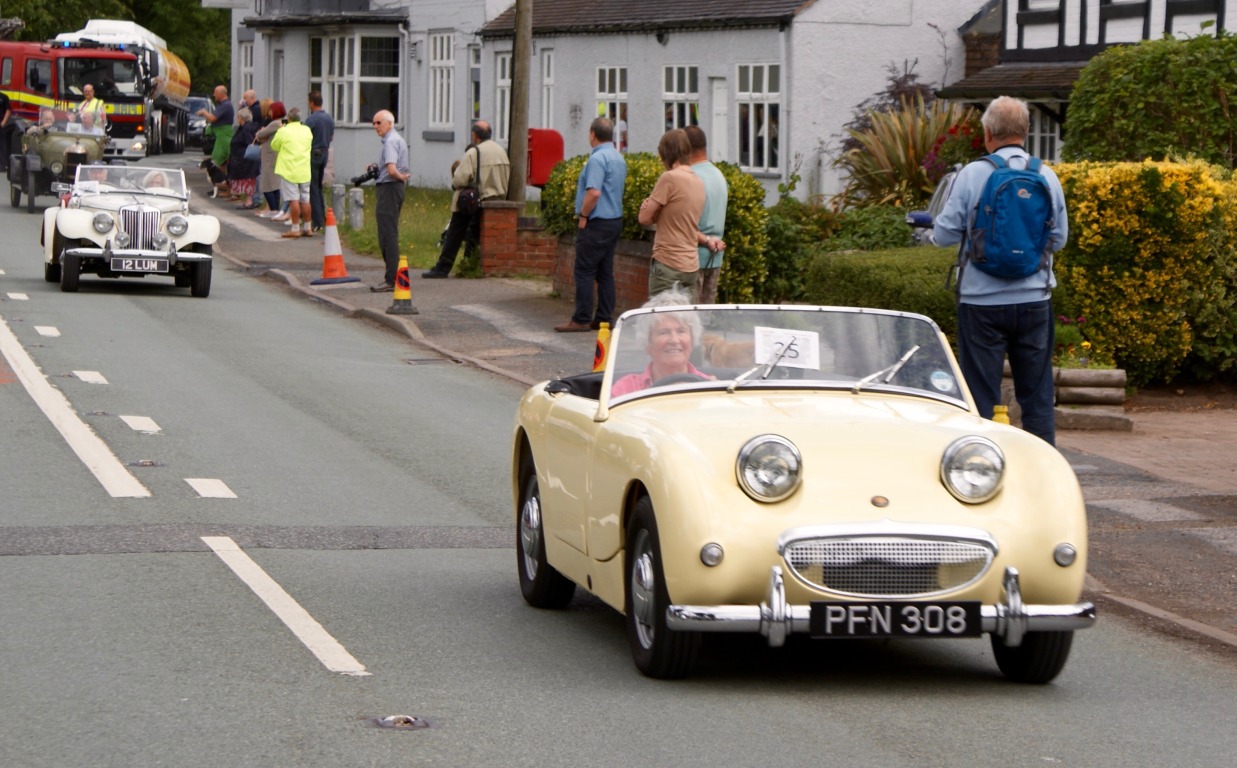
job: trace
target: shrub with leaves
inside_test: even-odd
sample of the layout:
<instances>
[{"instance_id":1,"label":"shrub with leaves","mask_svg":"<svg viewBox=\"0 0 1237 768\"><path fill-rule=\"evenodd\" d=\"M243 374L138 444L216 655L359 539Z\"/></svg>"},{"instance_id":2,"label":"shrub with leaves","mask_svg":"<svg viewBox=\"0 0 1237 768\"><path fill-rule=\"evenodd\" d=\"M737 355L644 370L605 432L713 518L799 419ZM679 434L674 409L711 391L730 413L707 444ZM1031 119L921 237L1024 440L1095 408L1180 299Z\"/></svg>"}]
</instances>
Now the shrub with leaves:
<instances>
[{"instance_id":1,"label":"shrub with leaves","mask_svg":"<svg viewBox=\"0 0 1237 768\"><path fill-rule=\"evenodd\" d=\"M930 180L935 184L956 165L964 165L985 155L984 132L978 111L968 108L959 122L950 127L935 143L924 159L923 166Z\"/></svg>"},{"instance_id":2,"label":"shrub with leaves","mask_svg":"<svg viewBox=\"0 0 1237 768\"><path fill-rule=\"evenodd\" d=\"M791 196L789 189L769 211L767 230L768 244L766 260L768 265L767 277L759 297L761 302L773 304L802 301L804 294L804 276L806 261L822 242L831 237L836 229L838 216L831 209L803 202Z\"/></svg>"},{"instance_id":3,"label":"shrub with leaves","mask_svg":"<svg viewBox=\"0 0 1237 768\"><path fill-rule=\"evenodd\" d=\"M874 205L846 210L839 216L837 232L825 243L826 250L861 250L868 251L911 246L911 230L906 221L906 209L885 205Z\"/></svg>"},{"instance_id":4,"label":"shrub with leaves","mask_svg":"<svg viewBox=\"0 0 1237 768\"><path fill-rule=\"evenodd\" d=\"M930 84L919 82L919 75L913 71L918 62L917 58L913 61L904 60L900 72L896 64L891 62L885 68L887 77L885 88L880 92L866 99L855 108L853 119L844 126L848 133L840 145L843 151L861 148L861 144L854 138L853 134L861 134L869 132L872 126L872 114L893 112L901 109L904 103L913 103L918 96L926 104L931 104L935 99L935 88Z\"/></svg>"},{"instance_id":5,"label":"shrub with leaves","mask_svg":"<svg viewBox=\"0 0 1237 768\"><path fill-rule=\"evenodd\" d=\"M1237 196L1224 171L1198 161L1184 164L1147 162L1104 164L1093 163L1063 164L1054 168L1063 183L1070 214L1070 242L1055 258L1055 270L1065 290L1059 292L1058 309L1069 317L1087 317L1087 339L1126 370L1132 385L1171 380L1184 369L1203 379L1234 371L1237 364L1237 228Z\"/></svg>"}]
</instances>

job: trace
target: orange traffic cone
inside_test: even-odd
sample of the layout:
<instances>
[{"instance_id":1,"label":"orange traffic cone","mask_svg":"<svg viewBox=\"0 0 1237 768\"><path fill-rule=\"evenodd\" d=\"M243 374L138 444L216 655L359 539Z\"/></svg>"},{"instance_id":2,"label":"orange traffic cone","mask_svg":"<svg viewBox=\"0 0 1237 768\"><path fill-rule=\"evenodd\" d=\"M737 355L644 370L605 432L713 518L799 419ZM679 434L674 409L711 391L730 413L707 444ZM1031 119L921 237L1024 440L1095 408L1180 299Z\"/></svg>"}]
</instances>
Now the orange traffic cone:
<instances>
[{"instance_id":1,"label":"orange traffic cone","mask_svg":"<svg viewBox=\"0 0 1237 768\"><path fill-rule=\"evenodd\" d=\"M327 207L325 216L324 266L322 278L311 281L311 285L336 284L354 282L359 282L359 278L348 276L345 266L335 218L332 209Z\"/></svg>"},{"instance_id":2,"label":"orange traffic cone","mask_svg":"<svg viewBox=\"0 0 1237 768\"><path fill-rule=\"evenodd\" d=\"M395 285L393 292L393 304L386 310L386 314L401 315L411 315L420 314L411 302L410 281L408 273L407 256L400 254Z\"/></svg>"}]
</instances>

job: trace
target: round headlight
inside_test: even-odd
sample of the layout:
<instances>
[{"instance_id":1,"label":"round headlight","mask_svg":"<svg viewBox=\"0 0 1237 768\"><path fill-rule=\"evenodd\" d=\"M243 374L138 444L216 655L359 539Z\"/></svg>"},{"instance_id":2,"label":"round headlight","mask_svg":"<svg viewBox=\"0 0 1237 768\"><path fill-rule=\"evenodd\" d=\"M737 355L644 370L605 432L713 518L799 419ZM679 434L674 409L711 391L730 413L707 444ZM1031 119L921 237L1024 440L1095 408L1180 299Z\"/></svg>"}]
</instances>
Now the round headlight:
<instances>
[{"instance_id":1,"label":"round headlight","mask_svg":"<svg viewBox=\"0 0 1237 768\"><path fill-rule=\"evenodd\" d=\"M177 215L168 219L166 226L168 231L173 237L178 237L186 233L189 225L185 217Z\"/></svg>"},{"instance_id":2,"label":"round headlight","mask_svg":"<svg viewBox=\"0 0 1237 768\"><path fill-rule=\"evenodd\" d=\"M169 239L165 233L155 233L151 239L151 244L156 248L164 248L169 244Z\"/></svg>"},{"instance_id":3,"label":"round headlight","mask_svg":"<svg viewBox=\"0 0 1237 768\"><path fill-rule=\"evenodd\" d=\"M116 234L115 240L116 246L119 248L124 249L129 247L132 238L127 233L121 232Z\"/></svg>"},{"instance_id":4,"label":"round headlight","mask_svg":"<svg viewBox=\"0 0 1237 768\"><path fill-rule=\"evenodd\" d=\"M94 215L92 222L93 227L98 234L105 234L113 229L113 219L109 214L101 212Z\"/></svg>"},{"instance_id":5,"label":"round headlight","mask_svg":"<svg viewBox=\"0 0 1237 768\"><path fill-rule=\"evenodd\" d=\"M50 169L55 176L60 176L64 169L64 164L58 161L53 161L50 166Z\"/></svg>"},{"instance_id":6,"label":"round headlight","mask_svg":"<svg viewBox=\"0 0 1237 768\"><path fill-rule=\"evenodd\" d=\"M762 502L776 502L788 497L797 489L801 482L802 464L800 453L790 441L775 435L761 435L748 441L739 452L736 468L739 482L744 491L754 500Z\"/></svg>"},{"instance_id":7,"label":"round headlight","mask_svg":"<svg viewBox=\"0 0 1237 768\"><path fill-rule=\"evenodd\" d=\"M1003 454L997 445L988 439L976 436L968 436L955 441L945 450L941 464L941 478L944 485L954 497L965 503L982 503L994 497L1000 489L1002 483L1005 461Z\"/></svg>"}]
</instances>

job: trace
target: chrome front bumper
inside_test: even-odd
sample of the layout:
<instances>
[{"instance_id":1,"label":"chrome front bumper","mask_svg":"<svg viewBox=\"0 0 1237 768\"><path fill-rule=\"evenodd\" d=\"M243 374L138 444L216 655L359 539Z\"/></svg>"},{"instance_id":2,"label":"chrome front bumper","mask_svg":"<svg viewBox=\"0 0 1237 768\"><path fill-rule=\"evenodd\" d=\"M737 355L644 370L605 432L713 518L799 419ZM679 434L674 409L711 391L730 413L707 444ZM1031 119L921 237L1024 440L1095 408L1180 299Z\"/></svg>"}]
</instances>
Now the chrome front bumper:
<instances>
[{"instance_id":1,"label":"chrome front bumper","mask_svg":"<svg viewBox=\"0 0 1237 768\"><path fill-rule=\"evenodd\" d=\"M768 598L760 606L742 605L704 606L672 605L667 609L667 624L673 630L711 632L758 632L767 638L770 647L782 646L790 633L809 633L810 606L787 604L781 566L772 566ZM1017 647L1027 632L1072 630L1088 628L1096 622L1095 604L1086 601L1071 605L1029 605L1022 602L1018 570L1007 566L1003 581L1005 599L1001 603L981 606L982 631L1000 637L1006 646Z\"/></svg>"},{"instance_id":2,"label":"chrome front bumper","mask_svg":"<svg viewBox=\"0 0 1237 768\"><path fill-rule=\"evenodd\" d=\"M179 261L190 262L211 261L213 255L191 251L179 251L174 249L167 251L162 251L147 249L117 249L111 248L110 243L105 247L81 247L65 249L64 253L85 258L101 258L110 261L111 257L153 259L169 259L169 266L173 266Z\"/></svg>"}]
</instances>

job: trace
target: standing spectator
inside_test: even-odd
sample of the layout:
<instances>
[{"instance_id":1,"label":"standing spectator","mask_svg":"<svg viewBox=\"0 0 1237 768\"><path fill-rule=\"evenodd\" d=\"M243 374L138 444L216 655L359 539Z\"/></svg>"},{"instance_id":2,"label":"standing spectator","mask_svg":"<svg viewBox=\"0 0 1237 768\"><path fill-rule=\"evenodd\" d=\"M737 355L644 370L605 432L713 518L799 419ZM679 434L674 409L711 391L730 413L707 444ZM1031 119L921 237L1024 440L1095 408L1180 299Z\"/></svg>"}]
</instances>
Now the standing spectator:
<instances>
[{"instance_id":1,"label":"standing spectator","mask_svg":"<svg viewBox=\"0 0 1237 768\"><path fill-rule=\"evenodd\" d=\"M312 131L310 200L313 232L321 230L325 223L325 209L323 185L334 131L334 120L323 108L323 101L321 93L315 90L308 94L310 114L304 122Z\"/></svg>"},{"instance_id":2,"label":"standing spectator","mask_svg":"<svg viewBox=\"0 0 1237 768\"><path fill-rule=\"evenodd\" d=\"M570 322L554 327L557 332L579 332L597 329L602 322L612 322L616 299L614 276L614 254L622 229L623 197L627 173L626 161L613 144L614 125L611 120L600 116L592 122L589 132L591 153L579 176L574 206L577 214L574 269L575 305ZM595 314L593 299L594 283L597 293Z\"/></svg>"},{"instance_id":3,"label":"standing spectator","mask_svg":"<svg viewBox=\"0 0 1237 768\"><path fill-rule=\"evenodd\" d=\"M702 129L695 125L684 128L692 148L690 163L692 171L703 181L705 192L705 205L698 227L702 237L698 247L699 267L696 286L697 300L704 304L716 303L718 283L725 244L723 240L728 198L728 185L721 171L708 160L706 135Z\"/></svg>"},{"instance_id":4,"label":"standing spectator","mask_svg":"<svg viewBox=\"0 0 1237 768\"><path fill-rule=\"evenodd\" d=\"M397 276L399 256L399 241L398 228L400 212L404 201L406 184L410 176L410 170L407 144L394 128L394 115L389 111L383 110L373 115L373 125L382 142L377 163L376 194L377 198L375 212L379 247L386 267L383 283L371 286L372 292L388 292L393 290Z\"/></svg>"},{"instance_id":5,"label":"standing spectator","mask_svg":"<svg viewBox=\"0 0 1237 768\"><path fill-rule=\"evenodd\" d=\"M658 154L666 171L660 176L648 198L642 203L639 212L639 222L644 226L657 225L653 247L649 281L649 295L654 296L679 284L695 304L697 276L699 265L698 245L703 241L698 226L705 205L705 188L703 182L690 168L691 144L684 129L674 129L665 133L659 142ZM716 238L710 238L710 245L715 244Z\"/></svg>"},{"instance_id":6,"label":"standing spectator","mask_svg":"<svg viewBox=\"0 0 1237 768\"><path fill-rule=\"evenodd\" d=\"M1000 402L1004 358L1008 352L1016 399L1022 409L1022 428L1055 445L1054 387L1052 377L1052 357L1054 349L1054 318L1050 291L1056 286L1051 254L1064 246L1068 238L1068 223L1065 199L1058 178L1046 165L1039 170L1047 182L1052 198L1053 223L1042 268L1028 277L1013 279L996 277L962 262L958 279L957 336L960 367L982 417L991 419L995 405ZM933 236L939 245L949 245L969 239L969 223L986 184L996 167L982 158L970 163L959 172L945 207L935 221ZM1031 156L1023 149L1029 130L1029 109L1024 101L1001 95L988 106L982 117L986 151L999 155L1012 168L1026 168Z\"/></svg>"},{"instance_id":7,"label":"standing spectator","mask_svg":"<svg viewBox=\"0 0 1237 768\"><path fill-rule=\"evenodd\" d=\"M260 161L246 159L245 154L246 148L254 142L258 129L248 108L241 108L237 113L237 129L232 137L228 167L230 189L234 200L240 200L240 209L252 209L257 207L254 197L256 181L260 168Z\"/></svg>"},{"instance_id":8,"label":"standing spectator","mask_svg":"<svg viewBox=\"0 0 1237 768\"><path fill-rule=\"evenodd\" d=\"M209 124L215 140L214 148L212 152L212 160L217 166L225 167L229 158L231 139L234 131L233 126L235 115L232 104L228 98L227 88L221 84L214 88L213 97L216 105L213 113L204 108L198 110L197 114L204 117ZM147 137L152 141L157 139L153 137Z\"/></svg>"},{"instance_id":9,"label":"standing spectator","mask_svg":"<svg viewBox=\"0 0 1237 768\"><path fill-rule=\"evenodd\" d=\"M289 213L292 224L290 231L283 234L283 238L297 238L311 235L309 192L311 173L310 157L313 137L310 129L301 122L300 108L294 107L288 110L285 123L275 134L271 141L272 148L277 152L275 173L282 178L281 196L289 205Z\"/></svg>"},{"instance_id":10,"label":"standing spectator","mask_svg":"<svg viewBox=\"0 0 1237 768\"><path fill-rule=\"evenodd\" d=\"M260 103L253 88L243 92L240 105L236 109L247 108L251 111L252 120L258 128L263 127L264 123L261 116Z\"/></svg>"},{"instance_id":11,"label":"standing spectator","mask_svg":"<svg viewBox=\"0 0 1237 768\"><path fill-rule=\"evenodd\" d=\"M263 194L268 210L259 215L281 221L287 220L286 205L282 205L280 192L281 180L275 172L277 153L271 146L271 140L279 129L283 127L286 110L282 101L271 101L263 99L264 124L254 137L262 146L261 165L258 190Z\"/></svg>"},{"instance_id":12,"label":"standing spectator","mask_svg":"<svg viewBox=\"0 0 1237 768\"><path fill-rule=\"evenodd\" d=\"M9 135L8 125L11 114L10 103L9 97L2 91L0 91L0 172L7 172L9 159L8 145Z\"/></svg>"},{"instance_id":13,"label":"standing spectator","mask_svg":"<svg viewBox=\"0 0 1237 768\"><path fill-rule=\"evenodd\" d=\"M492 129L486 121L476 121L471 132L473 141L465 151L464 156L452 166L452 186L455 190L451 207L452 213L438 262L431 270L422 273L423 278L447 278L452 270L461 242L465 242L465 260L471 259L479 246L481 213L480 208L470 213L460 210L459 201L460 190L471 187L477 189L481 201L506 197L510 176L510 161L503 147L491 139Z\"/></svg>"}]
</instances>

